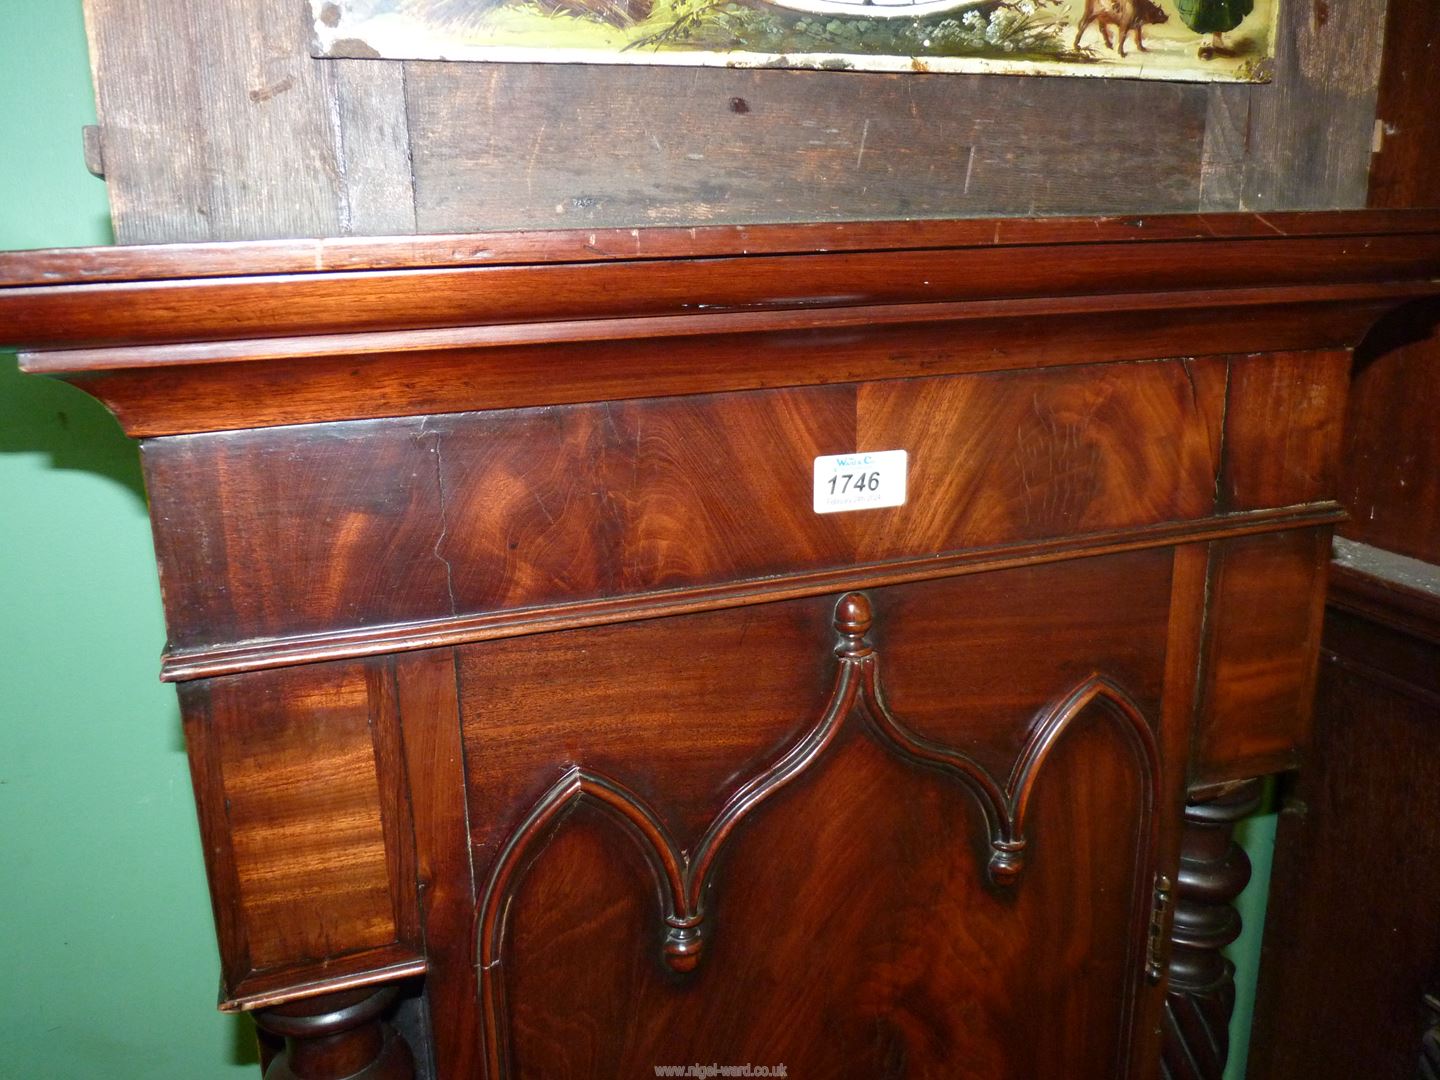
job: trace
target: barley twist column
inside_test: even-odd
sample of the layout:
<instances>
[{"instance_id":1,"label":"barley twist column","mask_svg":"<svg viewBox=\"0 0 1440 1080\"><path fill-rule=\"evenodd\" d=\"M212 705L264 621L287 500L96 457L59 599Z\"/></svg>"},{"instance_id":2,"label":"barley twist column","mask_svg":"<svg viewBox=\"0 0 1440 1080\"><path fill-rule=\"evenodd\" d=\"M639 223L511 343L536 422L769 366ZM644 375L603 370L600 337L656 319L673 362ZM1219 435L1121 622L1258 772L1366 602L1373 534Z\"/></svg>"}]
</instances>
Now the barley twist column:
<instances>
[{"instance_id":1,"label":"barley twist column","mask_svg":"<svg viewBox=\"0 0 1440 1080\"><path fill-rule=\"evenodd\" d=\"M1235 1001L1234 966L1221 952L1240 934L1241 919L1232 903L1249 881L1251 868L1244 850L1232 839L1235 825L1258 807L1262 788L1261 780L1248 781L1210 800L1193 802L1186 807L1168 968L1169 986L1164 1009L1161 1076L1168 1080L1222 1080L1229 1050L1228 1027Z\"/></svg>"}]
</instances>

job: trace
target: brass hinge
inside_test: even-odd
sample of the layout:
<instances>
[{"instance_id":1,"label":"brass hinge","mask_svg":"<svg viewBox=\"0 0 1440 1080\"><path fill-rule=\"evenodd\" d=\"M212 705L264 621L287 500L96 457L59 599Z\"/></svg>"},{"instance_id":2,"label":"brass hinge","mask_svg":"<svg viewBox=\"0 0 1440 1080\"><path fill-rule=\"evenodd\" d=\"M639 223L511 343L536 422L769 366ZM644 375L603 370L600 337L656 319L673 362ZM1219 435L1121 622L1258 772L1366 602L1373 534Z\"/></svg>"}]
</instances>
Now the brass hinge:
<instances>
[{"instance_id":1,"label":"brass hinge","mask_svg":"<svg viewBox=\"0 0 1440 1080\"><path fill-rule=\"evenodd\" d=\"M1164 974L1167 942L1166 933L1170 908L1173 902L1172 880L1166 875L1158 874L1155 880L1148 934L1146 957L1146 975L1150 982L1158 983Z\"/></svg>"}]
</instances>

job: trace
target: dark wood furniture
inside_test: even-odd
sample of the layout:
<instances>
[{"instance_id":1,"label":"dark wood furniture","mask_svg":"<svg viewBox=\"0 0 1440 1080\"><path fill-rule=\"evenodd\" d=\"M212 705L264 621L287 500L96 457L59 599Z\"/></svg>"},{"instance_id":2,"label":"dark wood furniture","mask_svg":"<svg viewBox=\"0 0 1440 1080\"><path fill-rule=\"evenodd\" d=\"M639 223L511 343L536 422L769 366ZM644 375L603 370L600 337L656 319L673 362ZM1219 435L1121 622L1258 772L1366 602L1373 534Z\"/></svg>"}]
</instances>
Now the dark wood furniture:
<instances>
[{"instance_id":1,"label":"dark wood furniture","mask_svg":"<svg viewBox=\"0 0 1440 1080\"><path fill-rule=\"evenodd\" d=\"M1273 919L1268 919L1250 1072L1263 1078L1411 1080L1427 1054L1432 1077L1439 1066L1440 921L1435 916L1440 889L1440 573L1432 565L1350 541L1339 541L1325 626L1313 748L1287 797L1278 835Z\"/></svg>"},{"instance_id":2,"label":"dark wood furniture","mask_svg":"<svg viewBox=\"0 0 1440 1080\"><path fill-rule=\"evenodd\" d=\"M1255 1080L1351 1080L1411 1080L1440 1075L1440 843L1440 424L1440 302L1421 300L1384 319L1358 349L1346 420L1339 493L1352 518L1341 526L1325 625L1313 737L1294 781L1285 783L1248 1071ZM1384 60L1377 111L1378 144L1370 175L1369 205L1391 209L1440 203L1440 117L1433 105L1440 92L1440 25L1428 0L1390 0L1386 12Z\"/></svg>"},{"instance_id":3,"label":"dark wood furniture","mask_svg":"<svg viewBox=\"0 0 1440 1080\"><path fill-rule=\"evenodd\" d=\"M1059 221L939 222L466 236L35 253L0 258L0 337L24 347L23 367L69 378L107 403L142 444L170 635L162 674L179 684L222 951L222 1008L255 1010L279 1077L624 1077L689 1062L782 1065L795 1077L1218 1077L1224 1062L1234 898L1249 872L1229 829L1254 801L1257 777L1293 766L1308 727L1350 348L1383 312L1440 290L1440 214L1365 213ZM816 457L907 450L904 505L821 515L812 509Z\"/></svg>"}]
</instances>

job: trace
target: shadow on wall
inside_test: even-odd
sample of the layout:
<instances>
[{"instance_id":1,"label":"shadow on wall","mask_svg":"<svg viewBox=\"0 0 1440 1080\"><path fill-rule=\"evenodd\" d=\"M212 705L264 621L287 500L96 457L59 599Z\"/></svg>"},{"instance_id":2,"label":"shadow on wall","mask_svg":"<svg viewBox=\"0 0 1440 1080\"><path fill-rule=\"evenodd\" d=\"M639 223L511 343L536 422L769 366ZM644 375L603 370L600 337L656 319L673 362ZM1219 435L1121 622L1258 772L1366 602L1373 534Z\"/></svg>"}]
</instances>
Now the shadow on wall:
<instances>
[{"instance_id":1,"label":"shadow on wall","mask_svg":"<svg viewBox=\"0 0 1440 1080\"><path fill-rule=\"evenodd\" d=\"M144 512L146 503L138 445L124 434L116 420L101 403L82 391L55 378L21 374L14 354L0 352L0 453L41 455L50 468L92 473L118 485L136 500L138 510ZM256 1066L259 1062L255 1028L248 1014L225 1017L230 1030L226 1056L227 1063L237 1066ZM186 750L176 700L170 694L171 710L167 722L172 732L171 749L181 754Z\"/></svg>"},{"instance_id":2,"label":"shadow on wall","mask_svg":"<svg viewBox=\"0 0 1440 1080\"><path fill-rule=\"evenodd\" d=\"M145 498L137 444L124 435L115 419L99 402L74 387L53 378L20 374L14 354L0 354L0 453L26 452L48 454L52 468L83 471L102 476L129 490L144 506Z\"/></svg>"}]
</instances>

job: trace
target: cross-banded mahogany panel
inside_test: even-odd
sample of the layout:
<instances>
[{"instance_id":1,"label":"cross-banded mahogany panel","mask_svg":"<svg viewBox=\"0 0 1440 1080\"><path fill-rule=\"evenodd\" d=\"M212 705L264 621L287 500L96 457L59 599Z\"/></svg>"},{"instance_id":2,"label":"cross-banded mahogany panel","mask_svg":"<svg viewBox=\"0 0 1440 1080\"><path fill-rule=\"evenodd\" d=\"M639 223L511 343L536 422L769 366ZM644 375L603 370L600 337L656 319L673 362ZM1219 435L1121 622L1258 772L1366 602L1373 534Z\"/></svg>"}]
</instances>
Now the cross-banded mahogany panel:
<instances>
[{"instance_id":1,"label":"cross-banded mahogany panel","mask_svg":"<svg viewBox=\"0 0 1440 1080\"><path fill-rule=\"evenodd\" d=\"M1182 361L1102 365L1048 372L1015 372L306 426L156 439L146 444L146 462L173 649L187 648L639 593L1209 517L1218 465L1210 424L1220 380L1194 380ZM818 455L889 449L910 451L907 505L857 514L816 515L811 508L812 460Z\"/></svg>"},{"instance_id":2,"label":"cross-banded mahogany panel","mask_svg":"<svg viewBox=\"0 0 1440 1080\"><path fill-rule=\"evenodd\" d=\"M407 863L412 844L400 770L397 717L384 668L360 663L337 663L220 678L187 685L183 702L213 891L226 902L217 905L227 1000L263 993L272 972L290 971L290 979L303 982L341 973L346 957L370 951L372 966L394 963L403 944L413 950L418 940L413 874Z\"/></svg>"}]
</instances>

